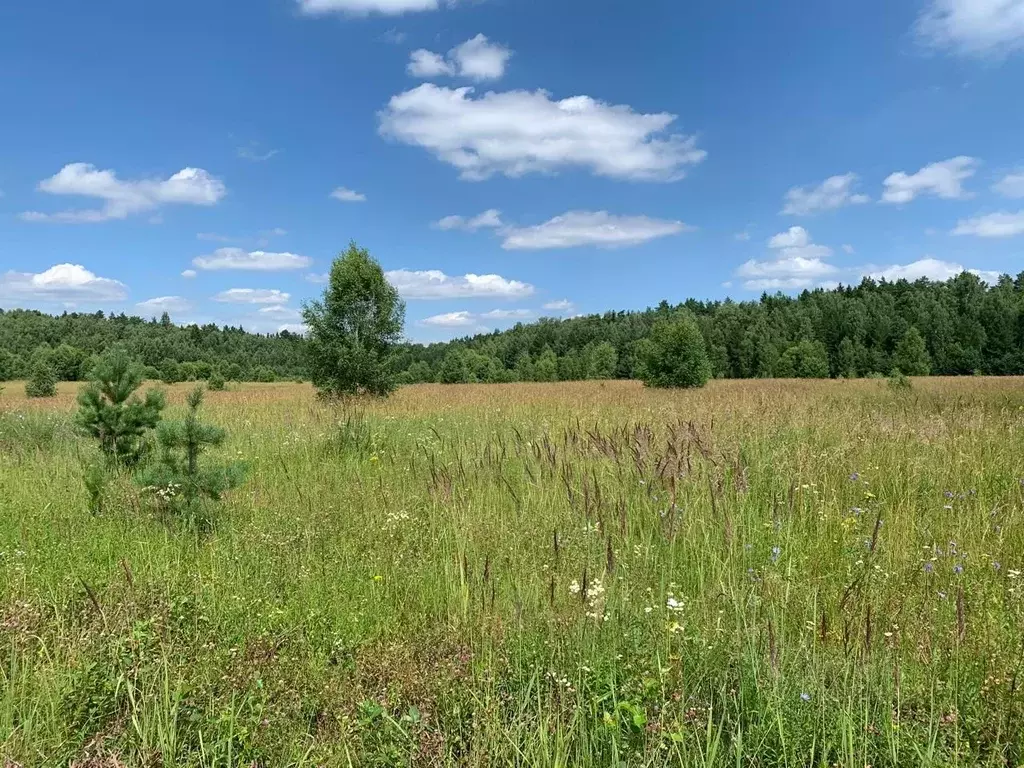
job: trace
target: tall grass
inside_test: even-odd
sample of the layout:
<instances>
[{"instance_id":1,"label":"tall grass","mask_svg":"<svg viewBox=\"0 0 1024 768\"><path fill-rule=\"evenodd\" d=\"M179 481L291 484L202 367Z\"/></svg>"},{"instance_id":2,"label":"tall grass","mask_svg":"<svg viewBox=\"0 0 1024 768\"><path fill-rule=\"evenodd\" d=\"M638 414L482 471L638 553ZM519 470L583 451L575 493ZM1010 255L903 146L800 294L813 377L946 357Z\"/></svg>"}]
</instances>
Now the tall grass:
<instances>
[{"instance_id":1,"label":"tall grass","mask_svg":"<svg viewBox=\"0 0 1024 768\"><path fill-rule=\"evenodd\" d=\"M91 514L81 477L85 447L66 428L67 392L46 409L13 400L0 420L0 436L12 419L57 424L51 439L42 425L0 446L0 755L17 765L137 766L510 765L1006 766L1024 762L1024 705L1021 693L1024 556L1022 436L1024 392L1019 379L916 380L911 391L891 391L884 382L715 382L700 392L652 392L627 383L406 388L388 401L341 412L319 404L303 385L254 385L208 396L208 417L232 433L226 452L251 464L250 481L231 496L215 531L203 537L169 527L124 485L100 515Z\"/></svg>"}]
</instances>

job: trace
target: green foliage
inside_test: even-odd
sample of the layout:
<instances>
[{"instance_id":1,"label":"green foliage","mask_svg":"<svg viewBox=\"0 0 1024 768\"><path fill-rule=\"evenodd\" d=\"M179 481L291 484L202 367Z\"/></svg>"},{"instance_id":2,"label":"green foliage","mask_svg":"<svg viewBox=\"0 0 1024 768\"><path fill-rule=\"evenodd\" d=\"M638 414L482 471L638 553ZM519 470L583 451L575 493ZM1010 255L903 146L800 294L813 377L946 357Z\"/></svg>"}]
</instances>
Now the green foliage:
<instances>
[{"instance_id":1,"label":"green foliage","mask_svg":"<svg viewBox=\"0 0 1024 768\"><path fill-rule=\"evenodd\" d=\"M187 397L188 413L183 421L162 421L157 430L158 455L155 461L144 469L140 478L141 485L153 494L159 505L201 527L207 527L213 519L207 502L219 502L225 493L241 484L244 478L244 466L238 462L208 462L201 460L204 453L223 444L227 434L221 427L200 423L199 411L203 398L203 387L197 387Z\"/></svg>"},{"instance_id":2,"label":"green foliage","mask_svg":"<svg viewBox=\"0 0 1024 768\"><path fill-rule=\"evenodd\" d=\"M555 353L550 347L546 347L533 365L533 380L540 382L553 382L558 380L558 359Z\"/></svg>"},{"instance_id":3,"label":"green foliage","mask_svg":"<svg viewBox=\"0 0 1024 768\"><path fill-rule=\"evenodd\" d=\"M17 378L22 374L23 366L23 361L19 356L11 352L6 349L0 348L0 381L10 381Z\"/></svg>"},{"instance_id":4,"label":"green foliage","mask_svg":"<svg viewBox=\"0 0 1024 768\"><path fill-rule=\"evenodd\" d=\"M167 384L173 384L182 381L181 370L179 363L174 360L169 358L164 358L161 362L159 366L161 373L161 380Z\"/></svg>"},{"instance_id":5,"label":"green foliage","mask_svg":"<svg viewBox=\"0 0 1024 768\"><path fill-rule=\"evenodd\" d=\"M30 398L44 398L56 396L57 391L57 379L51 366L46 362L41 360L33 365L30 376L25 386L25 395Z\"/></svg>"},{"instance_id":6,"label":"green foliage","mask_svg":"<svg viewBox=\"0 0 1024 768\"><path fill-rule=\"evenodd\" d=\"M312 382L322 396L332 398L362 393L383 396L389 394L398 383L390 362L403 330L404 306L395 288L388 283L381 268L368 251L353 244L332 263L327 286L321 300L309 303L303 308L303 316L308 329L307 353Z\"/></svg>"},{"instance_id":7,"label":"green foliage","mask_svg":"<svg viewBox=\"0 0 1024 768\"><path fill-rule=\"evenodd\" d=\"M445 384L470 383L476 380L470 368L465 351L459 348L453 348L444 359L438 373L438 382Z\"/></svg>"},{"instance_id":8,"label":"green foliage","mask_svg":"<svg viewBox=\"0 0 1024 768\"><path fill-rule=\"evenodd\" d=\"M271 383L276 381L276 376L273 371L273 370L266 366L258 366L253 373L253 380L260 383Z\"/></svg>"},{"instance_id":9,"label":"green foliage","mask_svg":"<svg viewBox=\"0 0 1024 768\"><path fill-rule=\"evenodd\" d=\"M829 378L829 362L827 352L822 343L805 339L787 349L779 360L778 371L778 376L782 378Z\"/></svg>"},{"instance_id":10,"label":"green foliage","mask_svg":"<svg viewBox=\"0 0 1024 768\"><path fill-rule=\"evenodd\" d=\"M225 380L219 370L214 370L207 381L207 386L208 390L217 392L225 390L226 386Z\"/></svg>"},{"instance_id":11,"label":"green foliage","mask_svg":"<svg viewBox=\"0 0 1024 768\"><path fill-rule=\"evenodd\" d=\"M151 388L142 399L135 393L143 382L142 367L132 360L123 348L117 348L98 360L93 370L94 380L79 392L76 422L81 430L98 441L101 452L111 461L126 466L136 466L146 450L145 435L160 422L165 400L162 392Z\"/></svg>"},{"instance_id":12,"label":"green foliage","mask_svg":"<svg viewBox=\"0 0 1024 768\"><path fill-rule=\"evenodd\" d=\"M609 379L615 377L618 360L618 355L613 345L607 341L603 341L589 346L585 349L587 360L587 378L594 379Z\"/></svg>"},{"instance_id":13,"label":"green foliage","mask_svg":"<svg viewBox=\"0 0 1024 768\"><path fill-rule=\"evenodd\" d=\"M686 312L676 317L658 321L652 329L650 337L641 349L642 369L641 376L646 386L664 388L702 388L711 376L711 367L707 354L705 341L693 316Z\"/></svg>"},{"instance_id":14,"label":"green foliage","mask_svg":"<svg viewBox=\"0 0 1024 768\"><path fill-rule=\"evenodd\" d=\"M902 372L899 368L894 368L891 372L887 380L887 385L890 390L897 391L908 391L912 389L912 383L909 377Z\"/></svg>"},{"instance_id":15,"label":"green foliage","mask_svg":"<svg viewBox=\"0 0 1024 768\"><path fill-rule=\"evenodd\" d=\"M236 363L231 363L226 367L225 374L225 379L229 381L239 382L242 381L243 375L243 370L240 364Z\"/></svg>"},{"instance_id":16,"label":"green foliage","mask_svg":"<svg viewBox=\"0 0 1024 768\"><path fill-rule=\"evenodd\" d=\"M925 341L916 327L910 327L899 341L893 355L893 367L907 376L928 376L931 371L931 362Z\"/></svg>"}]
</instances>

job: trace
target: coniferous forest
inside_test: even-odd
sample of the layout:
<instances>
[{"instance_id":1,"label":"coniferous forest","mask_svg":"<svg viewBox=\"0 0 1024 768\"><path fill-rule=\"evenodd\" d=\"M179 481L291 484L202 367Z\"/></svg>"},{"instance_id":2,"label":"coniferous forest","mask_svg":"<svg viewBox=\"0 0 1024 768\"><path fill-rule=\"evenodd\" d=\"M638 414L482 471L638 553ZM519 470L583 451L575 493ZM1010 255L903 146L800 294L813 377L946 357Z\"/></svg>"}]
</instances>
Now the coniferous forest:
<instances>
[{"instance_id":1,"label":"coniferous forest","mask_svg":"<svg viewBox=\"0 0 1024 768\"><path fill-rule=\"evenodd\" d=\"M645 311L617 312L520 324L510 329L431 345L402 344L393 362L402 383L545 381L639 377L639 349L657 322L686 311L695 316L707 346L714 378L790 378L860 377L898 370L908 375L1024 375L1024 272L990 286L968 272L942 283L927 280L890 282L867 279L855 286L805 291L797 296L763 294L758 301L688 301L674 306L666 302ZM267 381L308 377L304 338L289 332L260 336L235 327L175 326L169 317L149 320L121 315L67 313L56 317L29 310L0 310L0 381L24 377L42 360L63 380L84 379L96 355L118 342L146 367L146 377L170 382L208 378L215 370L229 380Z\"/></svg>"}]
</instances>

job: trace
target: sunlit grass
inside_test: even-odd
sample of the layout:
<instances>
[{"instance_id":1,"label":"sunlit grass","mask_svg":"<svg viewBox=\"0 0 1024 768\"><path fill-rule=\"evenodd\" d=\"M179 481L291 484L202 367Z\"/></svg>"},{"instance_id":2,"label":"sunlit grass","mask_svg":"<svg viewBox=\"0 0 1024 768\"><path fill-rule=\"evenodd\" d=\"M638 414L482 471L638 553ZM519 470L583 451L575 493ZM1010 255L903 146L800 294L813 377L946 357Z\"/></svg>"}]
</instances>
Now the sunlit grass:
<instances>
[{"instance_id":1,"label":"sunlit grass","mask_svg":"<svg viewBox=\"0 0 1024 768\"><path fill-rule=\"evenodd\" d=\"M916 380L911 392L892 392L881 382L735 381L692 392L656 392L629 382L406 387L389 400L336 409L317 403L308 384L242 385L207 395L204 417L230 430L226 453L249 462L249 481L229 498L213 533L200 537L156 517L126 478L113 483L103 516L90 516L81 476L92 449L69 426L76 386L62 385L57 399L26 401L18 384L7 385L0 402L0 756L21 765L424 765L1018 765L1023 759L1021 694L1024 465L1024 381L974 378ZM189 384L169 388L172 415L180 412Z\"/></svg>"}]
</instances>

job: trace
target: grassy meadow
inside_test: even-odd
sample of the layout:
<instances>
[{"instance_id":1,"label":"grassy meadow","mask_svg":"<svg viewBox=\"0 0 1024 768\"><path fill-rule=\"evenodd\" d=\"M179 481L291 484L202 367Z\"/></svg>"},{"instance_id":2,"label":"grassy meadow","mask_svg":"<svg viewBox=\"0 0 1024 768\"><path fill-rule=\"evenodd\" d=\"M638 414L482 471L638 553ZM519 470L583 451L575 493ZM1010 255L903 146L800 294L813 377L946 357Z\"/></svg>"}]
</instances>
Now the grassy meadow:
<instances>
[{"instance_id":1,"label":"grassy meadow","mask_svg":"<svg viewBox=\"0 0 1024 768\"><path fill-rule=\"evenodd\" d=\"M160 517L127 478L112 484L100 514L90 513L82 476L95 448L72 429L75 385L63 384L56 399L26 401L19 383L0 393L0 766L18 766L596 766L1019 766L1024 756L1024 380L936 377L895 392L879 381L717 381L700 391L650 391L632 382L407 387L386 401L343 407L320 405L307 384L252 384L207 394L203 417L230 430L224 453L248 463L248 481L224 502L214 531L200 535ZM169 387L170 417L180 414L188 384Z\"/></svg>"}]
</instances>

